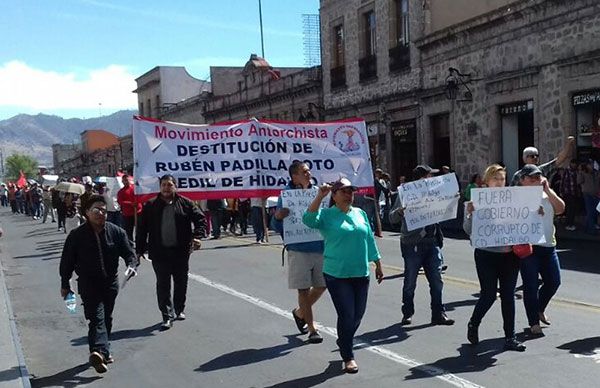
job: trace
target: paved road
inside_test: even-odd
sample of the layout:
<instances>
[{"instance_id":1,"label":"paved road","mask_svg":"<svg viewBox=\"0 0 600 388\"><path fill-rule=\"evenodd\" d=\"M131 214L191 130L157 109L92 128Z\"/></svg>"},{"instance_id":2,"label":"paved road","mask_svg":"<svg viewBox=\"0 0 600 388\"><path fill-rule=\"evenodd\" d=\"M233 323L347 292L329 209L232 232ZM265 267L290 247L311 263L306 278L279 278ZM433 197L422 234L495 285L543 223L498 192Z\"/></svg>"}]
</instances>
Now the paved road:
<instances>
[{"instance_id":1,"label":"paved road","mask_svg":"<svg viewBox=\"0 0 600 388\"><path fill-rule=\"evenodd\" d=\"M186 321L176 323L172 331L158 332L160 315L156 307L153 274L149 263L142 264L140 275L119 294L114 316L113 351L116 360L106 375L98 376L87 364L86 324L81 311L74 315L68 314L59 295L58 262L65 234L55 231L55 224L41 225L24 217L0 213L7 234L0 243L2 264L33 387L65 386L132 387L196 386L201 387L363 387L368 385L382 387L452 387L596 386L599 379L600 345L600 297L596 291L600 280L597 245L580 243L562 246L563 284L548 312L553 321L544 338L532 340L519 333L528 347L525 353L503 352L499 302L490 310L480 329L481 342L476 348L466 344L466 324L476 300L478 290L471 250L467 241L447 239L444 250L449 269L446 274L444 298L449 314L458 323L451 327L434 327L429 324L429 297L425 278L420 276L413 324L408 327L399 327L402 267L396 234L388 233L378 243L383 255L387 279L380 285L372 281L367 312L359 332L356 355L361 371L356 375L343 375L335 344L335 313L326 293L316 306L316 315L326 340L320 345L307 345L297 333L289 311L295 305L295 294L287 288L286 268L281 268L281 248L278 237L272 236L270 245L252 245L253 238L229 237L221 240L204 242L203 249L192 256ZM521 301L517 305L517 329L522 332L527 323Z\"/></svg>"}]
</instances>

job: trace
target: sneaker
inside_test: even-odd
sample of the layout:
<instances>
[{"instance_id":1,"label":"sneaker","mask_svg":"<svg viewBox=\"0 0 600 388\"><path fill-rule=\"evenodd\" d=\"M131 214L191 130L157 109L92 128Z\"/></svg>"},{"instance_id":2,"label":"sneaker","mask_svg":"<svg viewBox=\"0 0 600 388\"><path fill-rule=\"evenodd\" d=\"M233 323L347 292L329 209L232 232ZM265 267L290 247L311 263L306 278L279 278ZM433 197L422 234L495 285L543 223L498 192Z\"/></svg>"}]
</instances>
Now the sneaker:
<instances>
[{"instance_id":1,"label":"sneaker","mask_svg":"<svg viewBox=\"0 0 600 388\"><path fill-rule=\"evenodd\" d=\"M440 315L433 317L432 316L431 323L434 325L445 325L449 326L454 324L456 322L452 319L448 318L446 314L443 311Z\"/></svg>"},{"instance_id":2,"label":"sneaker","mask_svg":"<svg viewBox=\"0 0 600 388\"><path fill-rule=\"evenodd\" d=\"M173 327L173 323L172 319L166 319L166 321L165 319L161 325L161 330L167 330Z\"/></svg>"},{"instance_id":3,"label":"sneaker","mask_svg":"<svg viewBox=\"0 0 600 388\"><path fill-rule=\"evenodd\" d=\"M180 312L176 314L176 316L175 320L177 320L182 321L186 319L186 315L182 312Z\"/></svg>"},{"instance_id":4,"label":"sneaker","mask_svg":"<svg viewBox=\"0 0 600 388\"><path fill-rule=\"evenodd\" d=\"M412 322L412 316L410 315L404 315L401 321L401 325L410 325Z\"/></svg>"},{"instance_id":5,"label":"sneaker","mask_svg":"<svg viewBox=\"0 0 600 388\"><path fill-rule=\"evenodd\" d=\"M478 326L473 325L470 321L467 327L467 338L471 344L475 345L479 343L478 330Z\"/></svg>"},{"instance_id":6,"label":"sneaker","mask_svg":"<svg viewBox=\"0 0 600 388\"><path fill-rule=\"evenodd\" d=\"M314 344L323 342L323 338L318 331L313 331L315 332L311 332L308 336L308 342Z\"/></svg>"},{"instance_id":7,"label":"sneaker","mask_svg":"<svg viewBox=\"0 0 600 388\"><path fill-rule=\"evenodd\" d=\"M90 355L89 358L89 362L91 366L95 369L97 373L104 373L108 371L107 365L105 363L104 357L98 352L93 351Z\"/></svg>"},{"instance_id":8,"label":"sneaker","mask_svg":"<svg viewBox=\"0 0 600 388\"><path fill-rule=\"evenodd\" d=\"M508 338L505 340L504 349L510 351L515 351L522 352L526 350L526 346L524 345L513 337L514 338Z\"/></svg>"},{"instance_id":9,"label":"sneaker","mask_svg":"<svg viewBox=\"0 0 600 388\"><path fill-rule=\"evenodd\" d=\"M112 355L107 356L109 357L105 357L105 362L106 364L110 364L114 363L114 359Z\"/></svg>"}]
</instances>

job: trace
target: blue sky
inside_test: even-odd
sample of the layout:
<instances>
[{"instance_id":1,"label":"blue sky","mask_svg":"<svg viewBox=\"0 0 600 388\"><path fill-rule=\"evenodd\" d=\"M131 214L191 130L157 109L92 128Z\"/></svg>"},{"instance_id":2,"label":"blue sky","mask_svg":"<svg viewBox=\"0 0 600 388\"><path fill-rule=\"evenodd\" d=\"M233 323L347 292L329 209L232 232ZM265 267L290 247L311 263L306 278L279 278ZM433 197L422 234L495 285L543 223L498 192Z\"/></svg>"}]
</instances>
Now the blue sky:
<instances>
[{"instance_id":1,"label":"blue sky","mask_svg":"<svg viewBox=\"0 0 600 388\"><path fill-rule=\"evenodd\" d=\"M196 78L205 79L209 78L209 66L243 66L252 53L261 54L258 8L258 0L31 0L9 0L3 5L0 17L0 121L21 113L37 114L41 112L66 117L92 117L109 114L121 109L136 109L135 79L157 65L185 66L189 73ZM302 14L318 14L319 0L262 0L263 21L265 41L265 57L273 67L304 66L304 55L302 41Z\"/></svg>"}]
</instances>

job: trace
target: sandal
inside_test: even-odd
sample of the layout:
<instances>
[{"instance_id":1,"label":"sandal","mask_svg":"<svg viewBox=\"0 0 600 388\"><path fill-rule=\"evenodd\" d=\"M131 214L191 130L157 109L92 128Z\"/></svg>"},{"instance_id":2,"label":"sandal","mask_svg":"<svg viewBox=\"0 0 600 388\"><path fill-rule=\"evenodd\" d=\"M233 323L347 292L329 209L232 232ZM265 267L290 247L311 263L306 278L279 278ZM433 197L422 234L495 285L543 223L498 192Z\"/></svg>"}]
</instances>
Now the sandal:
<instances>
[{"instance_id":1,"label":"sandal","mask_svg":"<svg viewBox=\"0 0 600 388\"><path fill-rule=\"evenodd\" d=\"M292 309L292 315L296 324L297 327L301 334L307 334L308 332L308 328L306 322L301 318L296 315L296 309Z\"/></svg>"},{"instance_id":2,"label":"sandal","mask_svg":"<svg viewBox=\"0 0 600 388\"><path fill-rule=\"evenodd\" d=\"M546 325L551 325L551 321L549 319L545 314L544 312L539 312L539 318L540 322L544 323Z\"/></svg>"},{"instance_id":3,"label":"sandal","mask_svg":"<svg viewBox=\"0 0 600 388\"><path fill-rule=\"evenodd\" d=\"M344 362L344 366L343 370L345 373L354 374L358 372L358 366L354 360L349 360L351 361Z\"/></svg>"}]
</instances>

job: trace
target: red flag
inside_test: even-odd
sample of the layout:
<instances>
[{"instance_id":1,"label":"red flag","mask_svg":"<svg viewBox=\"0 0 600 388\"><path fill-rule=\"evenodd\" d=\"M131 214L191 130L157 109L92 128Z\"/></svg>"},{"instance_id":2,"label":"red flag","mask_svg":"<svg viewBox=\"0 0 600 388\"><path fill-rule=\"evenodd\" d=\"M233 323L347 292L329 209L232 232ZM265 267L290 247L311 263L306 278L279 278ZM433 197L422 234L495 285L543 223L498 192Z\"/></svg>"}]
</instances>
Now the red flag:
<instances>
[{"instance_id":1,"label":"red flag","mask_svg":"<svg viewBox=\"0 0 600 388\"><path fill-rule=\"evenodd\" d=\"M18 180L17 181L17 186L20 187L25 187L27 184L26 177L22 170L20 170L20 176Z\"/></svg>"},{"instance_id":2,"label":"red flag","mask_svg":"<svg viewBox=\"0 0 600 388\"><path fill-rule=\"evenodd\" d=\"M275 70L268 69L268 73L271 77L272 80L279 80L281 77L281 75L279 71Z\"/></svg>"}]
</instances>

